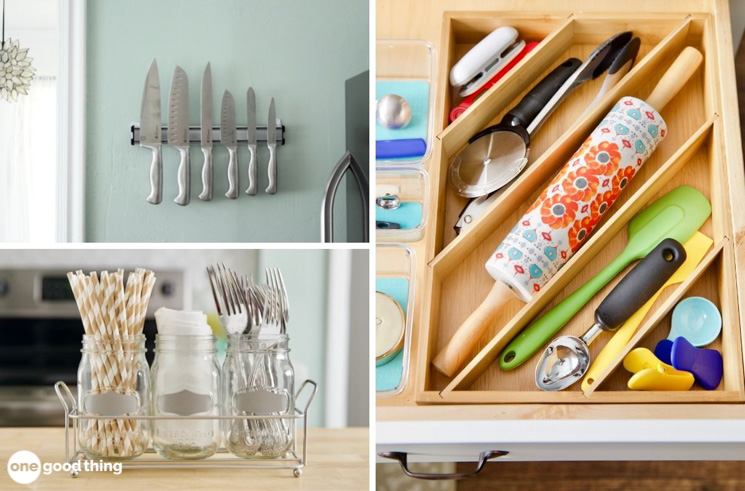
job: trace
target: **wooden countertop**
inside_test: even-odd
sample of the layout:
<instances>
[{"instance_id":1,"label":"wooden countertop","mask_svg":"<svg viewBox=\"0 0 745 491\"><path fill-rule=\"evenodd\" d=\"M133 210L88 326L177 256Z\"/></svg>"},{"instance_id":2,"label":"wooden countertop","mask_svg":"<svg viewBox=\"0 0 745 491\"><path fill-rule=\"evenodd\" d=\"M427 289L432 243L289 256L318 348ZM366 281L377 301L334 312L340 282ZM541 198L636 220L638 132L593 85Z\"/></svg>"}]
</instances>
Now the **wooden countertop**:
<instances>
[{"instance_id":1,"label":"wooden countertop","mask_svg":"<svg viewBox=\"0 0 745 491\"><path fill-rule=\"evenodd\" d=\"M267 490L312 489L369 489L369 428L327 429L310 429L308 437L308 461L301 477L295 478L290 469L125 469L118 476L108 472L83 472L74 480L66 471L54 472L48 475L42 473L36 481L29 485L23 486L11 480L7 472L7 461L14 452L21 450L33 451L43 463L64 463L64 430L60 428L0 428L0 489L104 489L108 491L118 489L140 490L197 489L229 490L234 488Z\"/></svg>"}]
</instances>

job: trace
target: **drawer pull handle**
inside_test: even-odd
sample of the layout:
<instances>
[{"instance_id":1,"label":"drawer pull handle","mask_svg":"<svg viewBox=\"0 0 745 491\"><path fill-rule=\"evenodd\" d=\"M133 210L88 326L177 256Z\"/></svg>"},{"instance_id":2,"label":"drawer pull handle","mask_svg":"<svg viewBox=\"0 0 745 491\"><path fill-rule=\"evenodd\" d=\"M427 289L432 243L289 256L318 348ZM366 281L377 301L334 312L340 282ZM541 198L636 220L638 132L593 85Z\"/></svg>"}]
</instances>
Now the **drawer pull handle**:
<instances>
[{"instance_id":1,"label":"drawer pull handle","mask_svg":"<svg viewBox=\"0 0 745 491\"><path fill-rule=\"evenodd\" d=\"M479 454L479 460L475 470L470 472L463 473L441 474L434 474L413 472L408 468L406 452L382 452L378 453L379 457L395 460L399 462L404 473L408 476L413 478L429 480L451 480L462 479L474 476L482 470L487 461L509 454L509 452L500 450L493 450L491 451L484 451Z\"/></svg>"}]
</instances>

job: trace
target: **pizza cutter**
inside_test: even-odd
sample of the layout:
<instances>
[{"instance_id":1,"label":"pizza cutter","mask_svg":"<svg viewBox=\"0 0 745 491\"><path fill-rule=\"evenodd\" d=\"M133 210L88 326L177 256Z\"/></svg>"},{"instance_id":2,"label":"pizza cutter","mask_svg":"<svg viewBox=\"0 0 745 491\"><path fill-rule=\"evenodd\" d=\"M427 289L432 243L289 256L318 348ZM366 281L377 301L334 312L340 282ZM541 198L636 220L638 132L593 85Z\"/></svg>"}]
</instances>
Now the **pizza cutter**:
<instances>
[{"instance_id":1,"label":"pizza cutter","mask_svg":"<svg viewBox=\"0 0 745 491\"><path fill-rule=\"evenodd\" d=\"M487 195L501 188L518 176L528 162L528 155L531 138L556 108L575 90L584 83L598 77L607 71L620 57L627 61L616 67L616 73L631 65L627 63L629 57L635 57L638 49L634 49L631 32L626 31L610 38L597 47L582 64L575 57L568 60L553 71L539 83L497 124L486 128L469 139L468 145L452 159L449 171L449 181L451 186L461 197L474 198Z\"/></svg>"}]
</instances>

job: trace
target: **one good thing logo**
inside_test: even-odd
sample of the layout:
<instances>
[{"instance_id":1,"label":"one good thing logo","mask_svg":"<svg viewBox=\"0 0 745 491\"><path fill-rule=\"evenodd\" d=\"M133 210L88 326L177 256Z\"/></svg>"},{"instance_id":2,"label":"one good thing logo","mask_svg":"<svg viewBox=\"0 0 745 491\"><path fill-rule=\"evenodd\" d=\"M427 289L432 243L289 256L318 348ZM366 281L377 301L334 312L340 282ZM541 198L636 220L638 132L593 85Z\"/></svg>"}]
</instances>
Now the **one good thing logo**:
<instances>
[{"instance_id":1,"label":"one good thing logo","mask_svg":"<svg viewBox=\"0 0 745 491\"><path fill-rule=\"evenodd\" d=\"M42 468L40 460L37 455L30 451L22 450L13 454L8 461L7 467L8 473L13 480L20 484L28 484L35 481L41 473Z\"/></svg>"},{"instance_id":2,"label":"one good thing logo","mask_svg":"<svg viewBox=\"0 0 745 491\"><path fill-rule=\"evenodd\" d=\"M111 472L116 475L120 475L122 471L122 462L113 463L109 462L87 460L61 463L57 462L46 462L42 464L38 456L34 452L23 450L13 454L8 461L7 470L10 477L16 482L20 484L28 484L34 482L42 472L46 475L59 471L69 472L76 471Z\"/></svg>"}]
</instances>

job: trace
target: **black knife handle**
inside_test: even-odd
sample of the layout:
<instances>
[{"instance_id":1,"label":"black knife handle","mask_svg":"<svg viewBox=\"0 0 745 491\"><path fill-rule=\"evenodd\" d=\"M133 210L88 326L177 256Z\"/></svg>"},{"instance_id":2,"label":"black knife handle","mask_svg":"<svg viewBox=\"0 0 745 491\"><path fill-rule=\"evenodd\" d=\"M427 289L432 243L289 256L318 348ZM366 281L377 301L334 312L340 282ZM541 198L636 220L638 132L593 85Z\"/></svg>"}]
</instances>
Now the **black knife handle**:
<instances>
[{"instance_id":1,"label":"black knife handle","mask_svg":"<svg viewBox=\"0 0 745 491\"><path fill-rule=\"evenodd\" d=\"M558 66L545 77L527 94L521 99L519 103L504 116L500 124L505 123L514 126L519 125L526 129L533 120L559 89L582 64L580 60L576 58L570 58Z\"/></svg>"},{"instance_id":2,"label":"black knife handle","mask_svg":"<svg viewBox=\"0 0 745 491\"><path fill-rule=\"evenodd\" d=\"M686 258L684 246L674 239L667 238L662 241L625 276L602 301L595 311L595 323L605 331L613 331L617 329L648 301L667 281L682 264Z\"/></svg>"}]
</instances>

